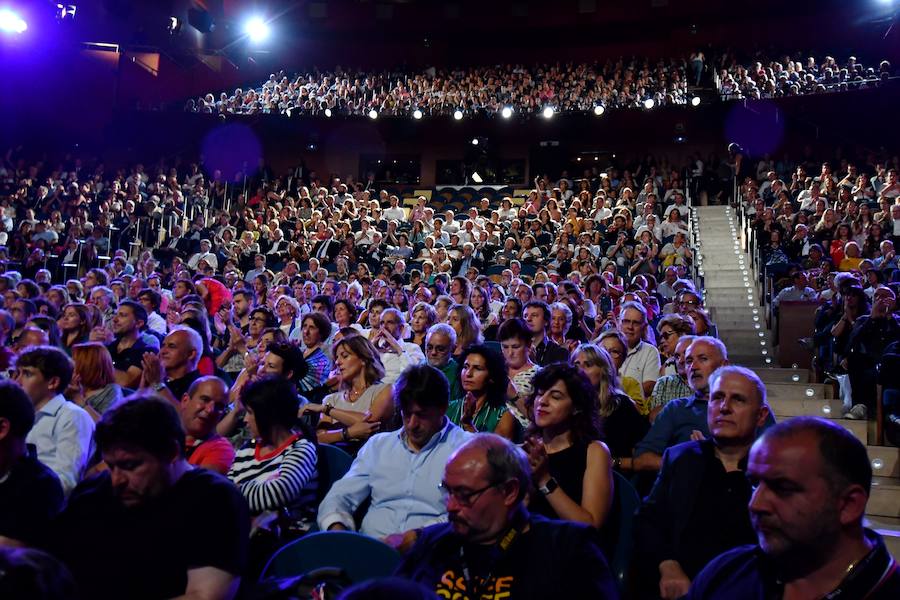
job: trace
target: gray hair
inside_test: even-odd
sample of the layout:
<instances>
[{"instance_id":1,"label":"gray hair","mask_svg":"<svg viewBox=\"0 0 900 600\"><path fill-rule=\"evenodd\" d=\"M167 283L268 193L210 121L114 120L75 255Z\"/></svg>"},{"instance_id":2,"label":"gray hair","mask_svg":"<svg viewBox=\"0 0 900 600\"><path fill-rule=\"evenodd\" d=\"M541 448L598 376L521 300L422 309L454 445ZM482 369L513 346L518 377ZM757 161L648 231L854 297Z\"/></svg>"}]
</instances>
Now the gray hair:
<instances>
[{"instance_id":1,"label":"gray hair","mask_svg":"<svg viewBox=\"0 0 900 600\"><path fill-rule=\"evenodd\" d=\"M711 390L715 386L717 381L725 375L731 374L740 376L751 382L756 390L758 399L761 406L767 406L767 396L765 384L761 380L753 371L744 367L735 365L728 365L717 368L709 377L709 385Z\"/></svg>"},{"instance_id":2,"label":"gray hair","mask_svg":"<svg viewBox=\"0 0 900 600\"><path fill-rule=\"evenodd\" d=\"M193 361L189 363L190 370L192 371L196 370L198 364L203 354L203 341L201 336L195 329L185 326L180 325L174 327L169 331L168 335L171 335L176 332L184 332L188 337L190 344L196 355Z\"/></svg>"},{"instance_id":3,"label":"gray hair","mask_svg":"<svg viewBox=\"0 0 900 600\"><path fill-rule=\"evenodd\" d=\"M720 353L724 361L728 359L727 349L723 342L717 338L710 336L696 336L690 347L692 347L698 343L706 343L716 348Z\"/></svg>"},{"instance_id":4,"label":"gray hair","mask_svg":"<svg viewBox=\"0 0 900 600\"><path fill-rule=\"evenodd\" d=\"M573 322L573 315L571 309L564 303L560 302L556 302L550 306L551 312L551 316L553 311L557 311L561 312L565 315L566 323L566 332L570 328ZM551 284L544 284L549 286Z\"/></svg>"},{"instance_id":5,"label":"gray hair","mask_svg":"<svg viewBox=\"0 0 900 600\"><path fill-rule=\"evenodd\" d=\"M504 437L491 433L477 433L456 450L454 456L459 454L465 450L476 449L485 451L487 465L490 471L489 478L494 485L515 479L519 485L519 494L518 499L520 503L531 488L531 471L527 456L523 450Z\"/></svg>"},{"instance_id":6,"label":"gray hair","mask_svg":"<svg viewBox=\"0 0 900 600\"><path fill-rule=\"evenodd\" d=\"M450 346L455 347L456 345L457 337L454 329L449 325L445 323L438 323L430 326L426 333L426 345L434 334L441 334L447 336L450 341Z\"/></svg>"}]
</instances>

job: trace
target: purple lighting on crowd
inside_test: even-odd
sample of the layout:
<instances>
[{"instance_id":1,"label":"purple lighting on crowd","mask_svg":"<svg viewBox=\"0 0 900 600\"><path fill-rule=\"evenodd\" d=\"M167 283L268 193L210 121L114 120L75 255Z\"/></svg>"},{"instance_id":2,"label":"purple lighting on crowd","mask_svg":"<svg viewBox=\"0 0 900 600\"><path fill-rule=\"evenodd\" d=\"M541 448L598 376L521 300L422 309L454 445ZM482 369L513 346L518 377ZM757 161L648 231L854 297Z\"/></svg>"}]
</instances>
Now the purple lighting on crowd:
<instances>
[{"instance_id":1,"label":"purple lighting on crowd","mask_svg":"<svg viewBox=\"0 0 900 600\"><path fill-rule=\"evenodd\" d=\"M20 34L27 30L27 24L24 19L10 9L4 8L0 10L0 31L5 33Z\"/></svg>"}]
</instances>

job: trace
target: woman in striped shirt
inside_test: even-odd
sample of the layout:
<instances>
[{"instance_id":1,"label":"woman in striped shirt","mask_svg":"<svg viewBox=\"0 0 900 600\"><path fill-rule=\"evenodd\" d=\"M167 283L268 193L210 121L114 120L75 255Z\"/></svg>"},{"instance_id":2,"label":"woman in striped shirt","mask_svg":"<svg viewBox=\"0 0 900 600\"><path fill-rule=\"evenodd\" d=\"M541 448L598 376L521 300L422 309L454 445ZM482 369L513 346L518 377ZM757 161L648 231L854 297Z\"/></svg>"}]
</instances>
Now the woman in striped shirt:
<instances>
[{"instance_id":1,"label":"woman in striped shirt","mask_svg":"<svg viewBox=\"0 0 900 600\"><path fill-rule=\"evenodd\" d=\"M314 518L317 496L317 450L315 434L303 430L297 418L299 403L297 391L293 384L281 377L266 377L250 383L242 392L242 401L246 411L244 418L254 440L237 452L229 477L240 489L254 515L253 531L267 527L282 512L286 512L294 522Z\"/></svg>"}]
</instances>

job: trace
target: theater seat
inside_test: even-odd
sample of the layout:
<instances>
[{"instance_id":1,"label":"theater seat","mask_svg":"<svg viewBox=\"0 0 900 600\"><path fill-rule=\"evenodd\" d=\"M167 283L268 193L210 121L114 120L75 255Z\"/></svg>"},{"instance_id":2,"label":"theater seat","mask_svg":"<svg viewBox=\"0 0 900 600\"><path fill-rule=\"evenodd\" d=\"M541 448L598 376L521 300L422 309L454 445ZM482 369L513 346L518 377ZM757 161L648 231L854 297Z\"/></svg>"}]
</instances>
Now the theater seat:
<instances>
[{"instance_id":1,"label":"theater seat","mask_svg":"<svg viewBox=\"0 0 900 600\"><path fill-rule=\"evenodd\" d=\"M323 499L330 489L334 482L342 478L350 468L353 460L352 456L340 448L329 444L318 444L318 454L317 469L319 477L319 482L318 491L320 500Z\"/></svg>"},{"instance_id":2,"label":"theater seat","mask_svg":"<svg viewBox=\"0 0 900 600\"><path fill-rule=\"evenodd\" d=\"M630 482L622 475L614 470L613 475L615 488L613 506L615 513L611 520L617 523L618 527L614 549L609 561L611 570L622 596L626 598L629 587L629 575L633 553L634 539L634 515L641 502L640 496Z\"/></svg>"},{"instance_id":3,"label":"theater seat","mask_svg":"<svg viewBox=\"0 0 900 600\"><path fill-rule=\"evenodd\" d=\"M303 574L313 570L328 567L341 568L354 583L385 576L391 575L398 565L401 558L397 551L377 539L353 532L337 531L313 533L287 544L274 554L263 571L261 578L274 577L289 577Z\"/></svg>"}]
</instances>

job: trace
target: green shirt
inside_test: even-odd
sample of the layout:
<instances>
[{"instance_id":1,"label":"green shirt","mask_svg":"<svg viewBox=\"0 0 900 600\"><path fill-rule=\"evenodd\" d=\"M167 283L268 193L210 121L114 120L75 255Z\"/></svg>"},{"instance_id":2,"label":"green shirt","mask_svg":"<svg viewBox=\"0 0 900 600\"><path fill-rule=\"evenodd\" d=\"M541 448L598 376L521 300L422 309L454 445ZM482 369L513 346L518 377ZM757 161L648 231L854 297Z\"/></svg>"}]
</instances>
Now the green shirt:
<instances>
[{"instance_id":1,"label":"green shirt","mask_svg":"<svg viewBox=\"0 0 900 600\"><path fill-rule=\"evenodd\" d=\"M488 432L493 433L496 429L503 415L507 412L507 408L505 404L498 407L493 407L486 402L473 418L473 424L478 432ZM462 411L464 404L464 397L450 402L447 414L447 417L454 423L461 426L461 421Z\"/></svg>"},{"instance_id":2,"label":"green shirt","mask_svg":"<svg viewBox=\"0 0 900 600\"><path fill-rule=\"evenodd\" d=\"M450 398L458 398L463 396L461 385L459 379L459 370L457 361L451 357L446 365L439 370L447 377L449 385Z\"/></svg>"}]
</instances>

